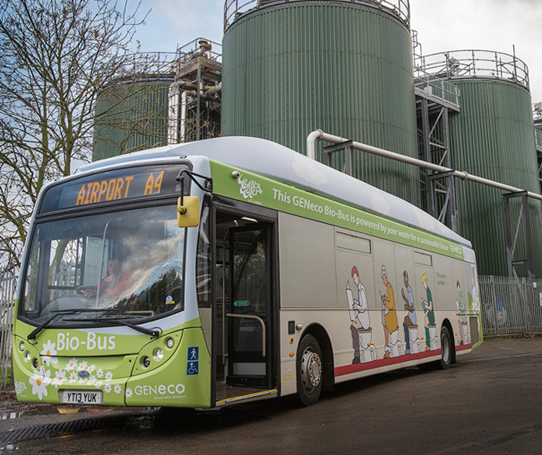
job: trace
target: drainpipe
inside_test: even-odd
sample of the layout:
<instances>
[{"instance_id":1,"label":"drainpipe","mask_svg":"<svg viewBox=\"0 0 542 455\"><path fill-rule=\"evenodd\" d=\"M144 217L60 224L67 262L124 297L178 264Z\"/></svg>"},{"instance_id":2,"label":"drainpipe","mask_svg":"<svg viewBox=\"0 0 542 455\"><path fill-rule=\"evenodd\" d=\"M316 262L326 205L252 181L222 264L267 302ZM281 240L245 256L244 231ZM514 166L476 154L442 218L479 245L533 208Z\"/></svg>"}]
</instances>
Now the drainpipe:
<instances>
[{"instance_id":1,"label":"drainpipe","mask_svg":"<svg viewBox=\"0 0 542 455\"><path fill-rule=\"evenodd\" d=\"M463 180L467 180L496 188L513 193L525 193L528 197L542 201L542 195L537 193L530 192L522 189L487 179L473 175L471 175L464 171L459 171L432 163L410 157L382 149L358 142L353 141L351 147L358 150L392 159L423 168L429 169L438 173L445 173L450 172L457 177ZM326 133L321 130L316 130L307 135L307 156L314 160L315 158L315 141L325 141L338 144L350 140L344 138Z\"/></svg>"}]
</instances>

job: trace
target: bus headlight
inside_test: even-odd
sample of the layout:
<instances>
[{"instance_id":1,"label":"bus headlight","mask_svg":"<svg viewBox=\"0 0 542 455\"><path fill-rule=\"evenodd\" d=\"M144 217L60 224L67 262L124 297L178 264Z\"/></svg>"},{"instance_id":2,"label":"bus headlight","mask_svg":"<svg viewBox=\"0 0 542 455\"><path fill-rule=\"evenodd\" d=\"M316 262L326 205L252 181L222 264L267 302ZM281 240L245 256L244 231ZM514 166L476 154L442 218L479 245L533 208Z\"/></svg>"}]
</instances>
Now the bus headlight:
<instances>
[{"instance_id":1,"label":"bus headlight","mask_svg":"<svg viewBox=\"0 0 542 455\"><path fill-rule=\"evenodd\" d=\"M143 367L148 368L150 366L151 362L150 358L146 356L142 358L141 363Z\"/></svg>"},{"instance_id":2,"label":"bus headlight","mask_svg":"<svg viewBox=\"0 0 542 455\"><path fill-rule=\"evenodd\" d=\"M25 360L26 362L30 362L31 360L31 356L30 352L27 351L25 355Z\"/></svg>"},{"instance_id":3,"label":"bus headlight","mask_svg":"<svg viewBox=\"0 0 542 455\"><path fill-rule=\"evenodd\" d=\"M175 342L173 338L168 338L166 341L166 347L170 349L174 347Z\"/></svg>"},{"instance_id":4,"label":"bus headlight","mask_svg":"<svg viewBox=\"0 0 542 455\"><path fill-rule=\"evenodd\" d=\"M22 341L19 345L19 349L22 353L24 351L25 347L25 343L23 342Z\"/></svg>"},{"instance_id":5,"label":"bus headlight","mask_svg":"<svg viewBox=\"0 0 542 455\"><path fill-rule=\"evenodd\" d=\"M162 349L158 348L154 350L153 356L156 361L158 361L162 360L163 356L163 352Z\"/></svg>"}]
</instances>

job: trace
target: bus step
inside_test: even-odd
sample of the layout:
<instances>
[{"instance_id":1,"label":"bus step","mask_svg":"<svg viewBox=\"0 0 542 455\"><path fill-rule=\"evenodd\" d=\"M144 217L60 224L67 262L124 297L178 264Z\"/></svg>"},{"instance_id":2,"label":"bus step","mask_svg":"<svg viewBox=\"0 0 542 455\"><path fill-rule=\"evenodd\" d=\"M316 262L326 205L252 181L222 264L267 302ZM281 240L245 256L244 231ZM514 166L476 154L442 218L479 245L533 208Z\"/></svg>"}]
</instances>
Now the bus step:
<instances>
[{"instance_id":1,"label":"bus step","mask_svg":"<svg viewBox=\"0 0 542 455\"><path fill-rule=\"evenodd\" d=\"M243 387L228 387L228 397L220 400L217 400L216 405L218 407L225 407L230 405L254 401L256 401L278 397L277 389L263 390L258 390L250 389ZM218 399L218 393L217 396Z\"/></svg>"}]
</instances>

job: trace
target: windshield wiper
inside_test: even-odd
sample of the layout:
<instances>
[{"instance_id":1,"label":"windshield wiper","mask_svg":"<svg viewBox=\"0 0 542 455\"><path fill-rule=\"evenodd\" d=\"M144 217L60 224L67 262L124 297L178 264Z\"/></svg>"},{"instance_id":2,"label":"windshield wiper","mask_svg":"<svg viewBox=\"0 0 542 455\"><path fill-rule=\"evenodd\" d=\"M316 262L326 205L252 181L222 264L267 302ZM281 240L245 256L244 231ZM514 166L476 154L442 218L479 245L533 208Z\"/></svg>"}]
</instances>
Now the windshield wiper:
<instances>
[{"instance_id":1,"label":"windshield wiper","mask_svg":"<svg viewBox=\"0 0 542 455\"><path fill-rule=\"evenodd\" d=\"M116 323L130 328L141 333L149 335L154 338L159 336L162 331L160 328L152 329L148 329L128 322L123 319L126 318L132 318L135 316L124 316L122 317L101 318L77 319L65 319L65 321L75 322L73 321L82 322L88 322L111 323Z\"/></svg>"},{"instance_id":2,"label":"windshield wiper","mask_svg":"<svg viewBox=\"0 0 542 455\"><path fill-rule=\"evenodd\" d=\"M92 312L97 312L104 311L103 309L97 310L99 309L86 309L73 309L59 310L54 312L55 314L45 321L36 327L27 337L28 340L32 340L36 338L36 336L58 316L61 315L72 315L77 313Z\"/></svg>"},{"instance_id":3,"label":"windshield wiper","mask_svg":"<svg viewBox=\"0 0 542 455\"><path fill-rule=\"evenodd\" d=\"M99 318L98 321L101 322L115 322L128 327L132 329L151 336L152 338L156 338L160 335L162 331L160 328L150 329L133 324L130 323L122 319L116 318Z\"/></svg>"},{"instance_id":4,"label":"windshield wiper","mask_svg":"<svg viewBox=\"0 0 542 455\"><path fill-rule=\"evenodd\" d=\"M82 310L77 310L73 309L75 310L62 310L55 312L55 314L45 321L36 327L27 337L28 340L32 340L35 339L38 334L58 316L61 315L70 314L74 314L79 311L81 311Z\"/></svg>"}]
</instances>

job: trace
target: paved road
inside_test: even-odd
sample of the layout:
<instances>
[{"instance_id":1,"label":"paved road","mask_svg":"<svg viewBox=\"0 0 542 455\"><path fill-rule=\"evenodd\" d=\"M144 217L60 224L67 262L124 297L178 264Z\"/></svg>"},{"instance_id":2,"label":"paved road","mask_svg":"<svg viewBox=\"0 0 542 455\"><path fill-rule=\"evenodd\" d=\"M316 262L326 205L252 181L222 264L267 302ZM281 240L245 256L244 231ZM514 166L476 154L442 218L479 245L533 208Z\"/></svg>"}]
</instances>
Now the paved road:
<instances>
[{"instance_id":1,"label":"paved road","mask_svg":"<svg viewBox=\"0 0 542 455\"><path fill-rule=\"evenodd\" d=\"M244 405L212 412L143 409L92 413L92 409L70 414L60 414L56 408L46 407L25 411L17 418L0 420L0 453L72 454L145 453L170 454L269 454L284 453L307 454L346 454L350 453L379 454L502 454L506 453L537 454L542 453L542 338L489 340L473 353L462 357L450 370L422 372L414 368L386 374L337 386L333 393L326 394L316 406L301 409L289 398Z\"/></svg>"}]
</instances>

